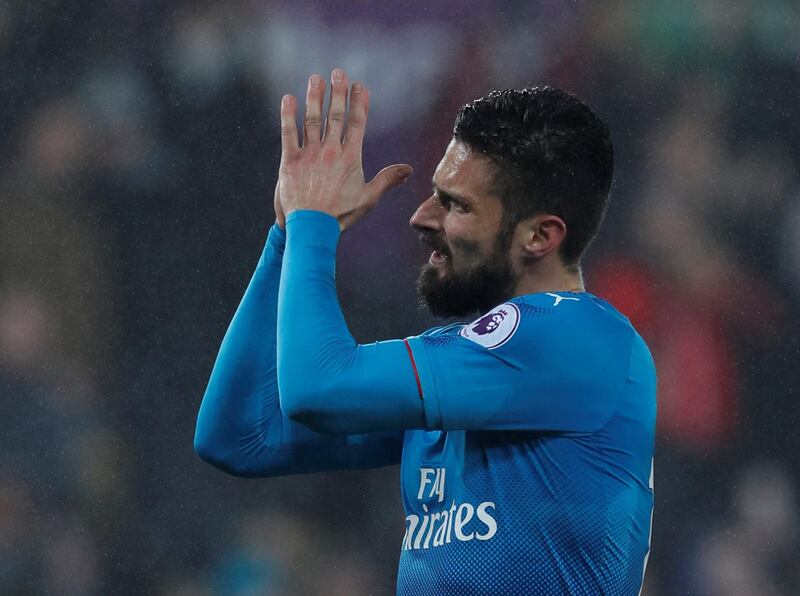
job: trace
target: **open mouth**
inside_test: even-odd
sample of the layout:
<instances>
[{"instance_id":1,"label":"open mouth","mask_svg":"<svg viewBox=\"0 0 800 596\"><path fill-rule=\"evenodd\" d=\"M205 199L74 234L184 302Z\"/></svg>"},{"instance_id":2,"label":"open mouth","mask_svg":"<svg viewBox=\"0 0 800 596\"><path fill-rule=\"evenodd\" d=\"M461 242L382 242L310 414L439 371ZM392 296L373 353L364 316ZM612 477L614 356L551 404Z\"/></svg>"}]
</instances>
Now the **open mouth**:
<instances>
[{"instance_id":1,"label":"open mouth","mask_svg":"<svg viewBox=\"0 0 800 596\"><path fill-rule=\"evenodd\" d=\"M442 266L447 260L447 255L435 249L431 254L429 259L429 263L434 266Z\"/></svg>"},{"instance_id":2,"label":"open mouth","mask_svg":"<svg viewBox=\"0 0 800 596\"><path fill-rule=\"evenodd\" d=\"M430 236L419 233L419 242L426 245L430 248L433 249L429 259L429 264L435 267L440 267L444 266L448 259L448 255L447 246L443 239L435 236Z\"/></svg>"}]
</instances>

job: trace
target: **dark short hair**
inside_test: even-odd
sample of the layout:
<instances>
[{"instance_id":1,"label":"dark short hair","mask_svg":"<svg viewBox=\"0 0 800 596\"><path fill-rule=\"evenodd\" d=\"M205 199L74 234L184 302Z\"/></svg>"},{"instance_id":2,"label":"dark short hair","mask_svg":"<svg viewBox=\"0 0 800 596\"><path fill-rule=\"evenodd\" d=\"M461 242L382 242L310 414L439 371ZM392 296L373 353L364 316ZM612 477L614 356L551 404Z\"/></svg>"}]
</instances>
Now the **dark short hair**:
<instances>
[{"instance_id":1,"label":"dark short hair","mask_svg":"<svg viewBox=\"0 0 800 596\"><path fill-rule=\"evenodd\" d=\"M545 86L493 92L462 107L455 120L454 138L488 157L497 168L493 182L494 190L503 202L504 212L503 226L506 239L521 219L543 213L550 213L563 219L567 228L566 236L560 247L560 256L567 266L576 266L586 248L595 236L605 214L613 175L613 149L608 127L588 106L571 94L555 88Z\"/></svg>"}]
</instances>

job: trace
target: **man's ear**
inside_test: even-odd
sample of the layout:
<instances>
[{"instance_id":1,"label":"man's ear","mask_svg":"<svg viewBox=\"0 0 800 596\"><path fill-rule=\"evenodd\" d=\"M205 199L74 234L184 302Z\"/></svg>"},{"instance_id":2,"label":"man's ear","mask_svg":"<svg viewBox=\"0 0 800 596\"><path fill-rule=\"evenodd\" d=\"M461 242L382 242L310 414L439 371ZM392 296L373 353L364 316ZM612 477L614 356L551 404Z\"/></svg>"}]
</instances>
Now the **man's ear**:
<instances>
[{"instance_id":1,"label":"man's ear","mask_svg":"<svg viewBox=\"0 0 800 596\"><path fill-rule=\"evenodd\" d=\"M515 234L525 256L532 258L539 259L554 251L557 251L564 239L567 231L565 222L560 217L550 214L542 214L525 219L519 223Z\"/></svg>"}]
</instances>

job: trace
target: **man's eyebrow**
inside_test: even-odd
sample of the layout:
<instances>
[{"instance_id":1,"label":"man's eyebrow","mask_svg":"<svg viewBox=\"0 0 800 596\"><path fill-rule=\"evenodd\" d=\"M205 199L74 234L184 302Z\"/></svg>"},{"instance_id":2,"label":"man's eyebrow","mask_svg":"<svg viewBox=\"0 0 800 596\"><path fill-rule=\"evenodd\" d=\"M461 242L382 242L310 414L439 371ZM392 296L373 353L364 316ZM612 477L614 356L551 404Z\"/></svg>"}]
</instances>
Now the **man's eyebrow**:
<instances>
[{"instance_id":1,"label":"man's eyebrow","mask_svg":"<svg viewBox=\"0 0 800 596\"><path fill-rule=\"evenodd\" d=\"M472 202L470 198L453 192L449 192L442 189L438 187L436 183L432 181L432 186L433 192L437 194L442 197L453 199L460 202L468 203Z\"/></svg>"}]
</instances>

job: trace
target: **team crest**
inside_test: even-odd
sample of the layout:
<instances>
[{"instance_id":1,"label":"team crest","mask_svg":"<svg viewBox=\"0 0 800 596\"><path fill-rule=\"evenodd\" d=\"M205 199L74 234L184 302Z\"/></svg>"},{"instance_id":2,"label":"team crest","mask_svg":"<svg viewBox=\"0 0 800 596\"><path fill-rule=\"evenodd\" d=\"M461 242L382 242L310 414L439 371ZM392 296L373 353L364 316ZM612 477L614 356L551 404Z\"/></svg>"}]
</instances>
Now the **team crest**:
<instances>
[{"instance_id":1,"label":"team crest","mask_svg":"<svg viewBox=\"0 0 800 596\"><path fill-rule=\"evenodd\" d=\"M518 328L520 317L520 311L514 303L505 303L495 308L471 323L463 327L460 333L463 337L488 349L494 349L506 343L514 334Z\"/></svg>"}]
</instances>

